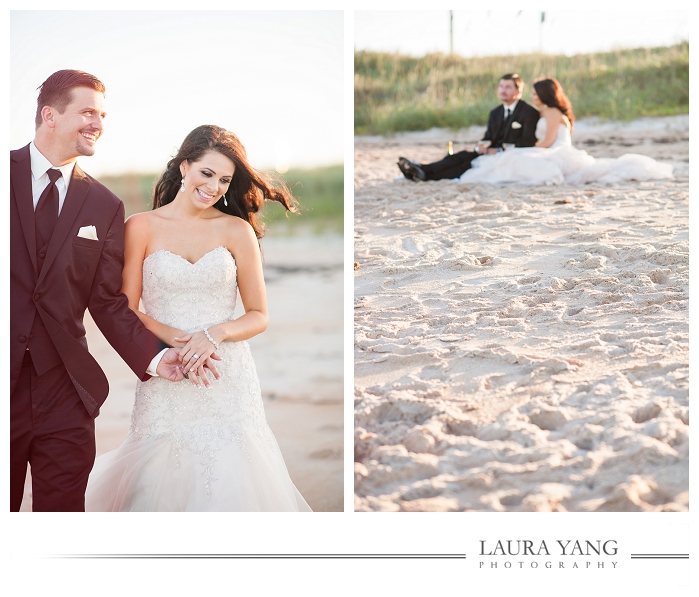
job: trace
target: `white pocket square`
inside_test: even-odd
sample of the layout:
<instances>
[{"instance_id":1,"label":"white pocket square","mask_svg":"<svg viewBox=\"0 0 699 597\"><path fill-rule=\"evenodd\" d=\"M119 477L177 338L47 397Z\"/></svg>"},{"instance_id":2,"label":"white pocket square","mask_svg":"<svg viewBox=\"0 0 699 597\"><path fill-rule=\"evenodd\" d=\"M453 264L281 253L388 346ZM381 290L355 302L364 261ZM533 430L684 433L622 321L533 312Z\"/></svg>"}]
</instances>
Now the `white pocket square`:
<instances>
[{"instance_id":1,"label":"white pocket square","mask_svg":"<svg viewBox=\"0 0 699 597\"><path fill-rule=\"evenodd\" d=\"M511 123L511 128L514 129L518 129L522 128L522 126L519 122L515 121Z\"/></svg>"},{"instance_id":2,"label":"white pocket square","mask_svg":"<svg viewBox=\"0 0 699 597\"><path fill-rule=\"evenodd\" d=\"M98 240L95 225L85 226L80 228L77 236L88 239Z\"/></svg>"}]
</instances>

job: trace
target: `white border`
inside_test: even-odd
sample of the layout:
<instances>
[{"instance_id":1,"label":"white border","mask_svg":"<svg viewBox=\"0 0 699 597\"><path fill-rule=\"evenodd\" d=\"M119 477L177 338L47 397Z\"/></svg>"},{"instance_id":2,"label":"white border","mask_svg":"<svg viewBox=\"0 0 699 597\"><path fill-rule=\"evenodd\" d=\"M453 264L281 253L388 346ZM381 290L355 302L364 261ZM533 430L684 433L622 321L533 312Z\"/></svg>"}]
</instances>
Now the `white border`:
<instances>
[{"instance_id":1,"label":"white border","mask_svg":"<svg viewBox=\"0 0 699 597\"><path fill-rule=\"evenodd\" d=\"M458 553L473 554L480 539L616 538L626 554L665 549L678 553L689 552L690 513L417 513L413 514L353 513L353 330L353 236L352 232L353 190L353 18L352 9L418 8L417 3L379 2L299 3L300 8L345 9L346 80L345 255L345 513L285 514L95 514L5 514L4 537L10 573L3 582L9 589L34 595L49 589L57 595L82 589L112 595L157 593L183 595L205 592L273 594L283 591L307 595L455 594L468 595L483 591L490 595L538 595L546 589L570 595L654 595L667 592L674 596L691 595L685 582L688 562L626 562L620 572L594 576L570 573L545 575L529 570L514 575L486 574L471 567L471 557L461 560L94 560L43 558L50 554L103 553ZM658 7L656 2L615 3L633 10ZM688 3L665 2L663 8L688 8ZM610 3L587 2L585 8L608 7ZM289 8L273 2L261 4L263 8ZM69 8L93 8L76 1ZM440 0L429 7L450 7ZM193 8L177 2L171 8ZM43 3L23 3L25 9ZM7 471L3 477L7 494Z\"/></svg>"}]
</instances>

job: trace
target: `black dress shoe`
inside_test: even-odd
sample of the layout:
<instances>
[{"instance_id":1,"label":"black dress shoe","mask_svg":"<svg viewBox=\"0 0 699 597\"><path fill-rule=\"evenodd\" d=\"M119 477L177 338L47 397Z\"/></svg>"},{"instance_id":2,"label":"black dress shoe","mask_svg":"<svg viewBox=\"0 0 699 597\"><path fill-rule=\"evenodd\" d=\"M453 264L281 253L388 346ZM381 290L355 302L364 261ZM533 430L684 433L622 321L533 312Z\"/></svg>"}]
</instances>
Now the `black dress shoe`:
<instances>
[{"instance_id":1,"label":"black dress shoe","mask_svg":"<svg viewBox=\"0 0 699 597\"><path fill-rule=\"evenodd\" d=\"M402 173L407 179L411 180L415 180L414 175L414 170L410 166L408 162L405 157L400 157L397 164Z\"/></svg>"},{"instance_id":2,"label":"black dress shoe","mask_svg":"<svg viewBox=\"0 0 699 597\"><path fill-rule=\"evenodd\" d=\"M398 166L402 173L411 180L416 181L422 181L426 180L426 176L420 164L415 163L408 159L403 157L399 157Z\"/></svg>"}]
</instances>

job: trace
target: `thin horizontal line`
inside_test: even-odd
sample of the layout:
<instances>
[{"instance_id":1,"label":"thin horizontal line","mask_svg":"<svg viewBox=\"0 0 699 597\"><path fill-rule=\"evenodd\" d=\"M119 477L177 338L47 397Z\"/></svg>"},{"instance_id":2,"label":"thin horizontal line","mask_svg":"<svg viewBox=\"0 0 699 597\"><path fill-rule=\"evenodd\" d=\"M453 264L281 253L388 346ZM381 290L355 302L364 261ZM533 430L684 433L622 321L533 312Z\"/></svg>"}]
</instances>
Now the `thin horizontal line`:
<instances>
[{"instance_id":1,"label":"thin horizontal line","mask_svg":"<svg viewBox=\"0 0 699 597\"><path fill-rule=\"evenodd\" d=\"M51 557L68 558L99 559L228 559L466 559L466 554L74 554L70 555L57 555Z\"/></svg>"},{"instance_id":2,"label":"thin horizontal line","mask_svg":"<svg viewBox=\"0 0 699 597\"><path fill-rule=\"evenodd\" d=\"M689 559L689 555L684 555L686 556L631 556L631 559Z\"/></svg>"},{"instance_id":3,"label":"thin horizontal line","mask_svg":"<svg viewBox=\"0 0 699 597\"><path fill-rule=\"evenodd\" d=\"M643 553L639 553L637 554L631 554L632 557L637 556L684 556L688 557L690 555L688 554L681 554L677 553L667 554L659 554Z\"/></svg>"}]
</instances>

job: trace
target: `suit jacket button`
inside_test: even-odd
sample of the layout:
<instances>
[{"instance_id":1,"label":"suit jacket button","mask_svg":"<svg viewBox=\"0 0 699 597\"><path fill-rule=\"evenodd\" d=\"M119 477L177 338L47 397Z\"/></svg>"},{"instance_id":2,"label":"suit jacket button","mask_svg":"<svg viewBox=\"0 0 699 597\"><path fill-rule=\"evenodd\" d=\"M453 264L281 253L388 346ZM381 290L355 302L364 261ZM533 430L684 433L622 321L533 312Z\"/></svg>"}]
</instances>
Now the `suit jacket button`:
<instances>
[{"instance_id":1,"label":"suit jacket button","mask_svg":"<svg viewBox=\"0 0 699 597\"><path fill-rule=\"evenodd\" d=\"M40 294L38 293L36 294L35 294L33 298L35 302L38 302L40 298Z\"/></svg>"},{"instance_id":2,"label":"suit jacket button","mask_svg":"<svg viewBox=\"0 0 699 597\"><path fill-rule=\"evenodd\" d=\"M30 333L29 338L32 339L33 339L34 335L33 337L33 334Z\"/></svg>"},{"instance_id":3,"label":"suit jacket button","mask_svg":"<svg viewBox=\"0 0 699 597\"><path fill-rule=\"evenodd\" d=\"M24 336L20 336L18 339L19 341L23 343L27 341L27 338Z\"/></svg>"},{"instance_id":4,"label":"suit jacket button","mask_svg":"<svg viewBox=\"0 0 699 597\"><path fill-rule=\"evenodd\" d=\"M39 257L40 259L44 259L46 255L44 252L40 252L42 253L39 253Z\"/></svg>"}]
</instances>

